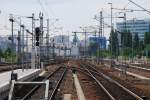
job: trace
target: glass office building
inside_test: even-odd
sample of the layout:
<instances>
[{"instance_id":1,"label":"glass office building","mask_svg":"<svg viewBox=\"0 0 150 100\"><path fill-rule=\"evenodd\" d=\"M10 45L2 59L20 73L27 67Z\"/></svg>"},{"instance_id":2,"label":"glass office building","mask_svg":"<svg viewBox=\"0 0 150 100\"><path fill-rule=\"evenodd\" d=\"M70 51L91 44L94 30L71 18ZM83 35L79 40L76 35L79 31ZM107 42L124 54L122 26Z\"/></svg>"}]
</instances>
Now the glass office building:
<instances>
[{"instance_id":1,"label":"glass office building","mask_svg":"<svg viewBox=\"0 0 150 100\"><path fill-rule=\"evenodd\" d=\"M141 41L142 40L143 41L144 40L144 36L145 32L150 32L150 20L137 20L133 19L135 20L127 20L125 24L125 22L118 22L116 25L118 31L123 32L125 29L125 25L128 31L129 29L130 31L134 37L135 34L139 34L138 35Z\"/></svg>"}]
</instances>

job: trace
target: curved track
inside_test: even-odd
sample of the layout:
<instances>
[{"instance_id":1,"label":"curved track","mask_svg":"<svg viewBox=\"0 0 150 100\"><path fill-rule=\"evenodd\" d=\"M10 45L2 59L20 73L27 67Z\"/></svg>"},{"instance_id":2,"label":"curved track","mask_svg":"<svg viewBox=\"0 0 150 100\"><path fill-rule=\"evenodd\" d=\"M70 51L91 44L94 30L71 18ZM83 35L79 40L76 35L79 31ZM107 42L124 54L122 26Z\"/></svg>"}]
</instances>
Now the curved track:
<instances>
[{"instance_id":1,"label":"curved track","mask_svg":"<svg viewBox=\"0 0 150 100\"><path fill-rule=\"evenodd\" d=\"M142 98L141 98L134 93L129 90L120 84L109 77L100 72L98 72L95 68L91 66L86 64L87 63L80 63L81 67L89 73L90 75L97 83L104 91L111 100L142 100Z\"/></svg>"}]
</instances>

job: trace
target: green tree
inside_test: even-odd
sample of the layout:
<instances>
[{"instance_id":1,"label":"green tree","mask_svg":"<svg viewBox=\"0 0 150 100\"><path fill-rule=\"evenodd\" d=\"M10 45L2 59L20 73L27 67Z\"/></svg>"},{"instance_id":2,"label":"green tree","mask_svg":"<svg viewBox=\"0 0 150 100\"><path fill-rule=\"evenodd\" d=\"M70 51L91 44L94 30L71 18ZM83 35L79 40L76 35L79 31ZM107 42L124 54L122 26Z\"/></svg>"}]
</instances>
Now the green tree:
<instances>
[{"instance_id":1,"label":"green tree","mask_svg":"<svg viewBox=\"0 0 150 100\"><path fill-rule=\"evenodd\" d=\"M3 57L3 52L0 47L0 58Z\"/></svg>"},{"instance_id":2,"label":"green tree","mask_svg":"<svg viewBox=\"0 0 150 100\"><path fill-rule=\"evenodd\" d=\"M123 38L123 46L126 47L130 47L128 48L132 47L132 36L131 32L127 30L128 31L124 31L123 35L124 33Z\"/></svg>"},{"instance_id":3,"label":"green tree","mask_svg":"<svg viewBox=\"0 0 150 100\"><path fill-rule=\"evenodd\" d=\"M121 40L122 50L122 54L125 56L130 56L132 54L131 49L132 51L131 47L132 49L132 35L130 31L126 30L123 30L125 31L121 33Z\"/></svg>"},{"instance_id":4,"label":"green tree","mask_svg":"<svg viewBox=\"0 0 150 100\"><path fill-rule=\"evenodd\" d=\"M111 30L110 37L109 36L110 44L110 49L112 53L113 58L114 57L117 57L118 55L119 48L118 35L117 31Z\"/></svg>"},{"instance_id":5,"label":"green tree","mask_svg":"<svg viewBox=\"0 0 150 100\"><path fill-rule=\"evenodd\" d=\"M139 49L140 51L144 50L145 46L144 47L144 43L145 42L141 41L139 43Z\"/></svg>"},{"instance_id":6,"label":"green tree","mask_svg":"<svg viewBox=\"0 0 150 100\"><path fill-rule=\"evenodd\" d=\"M6 58L11 56L12 53L10 48L9 47L5 50L5 54Z\"/></svg>"},{"instance_id":7,"label":"green tree","mask_svg":"<svg viewBox=\"0 0 150 100\"><path fill-rule=\"evenodd\" d=\"M148 57L150 57L150 32L146 32L144 35L144 45L147 58Z\"/></svg>"},{"instance_id":8,"label":"green tree","mask_svg":"<svg viewBox=\"0 0 150 100\"><path fill-rule=\"evenodd\" d=\"M2 50L1 49L0 47L0 62L2 57L3 59L3 55L4 55Z\"/></svg>"},{"instance_id":9,"label":"green tree","mask_svg":"<svg viewBox=\"0 0 150 100\"><path fill-rule=\"evenodd\" d=\"M146 32L144 35L144 43L145 45L150 44L150 32Z\"/></svg>"},{"instance_id":10,"label":"green tree","mask_svg":"<svg viewBox=\"0 0 150 100\"><path fill-rule=\"evenodd\" d=\"M97 51L98 47L99 46L97 42L93 41L90 41L89 50L90 55L97 55Z\"/></svg>"},{"instance_id":11,"label":"green tree","mask_svg":"<svg viewBox=\"0 0 150 100\"><path fill-rule=\"evenodd\" d=\"M133 48L136 50L140 49L139 48L139 39L138 34L135 34L133 41Z\"/></svg>"}]
</instances>

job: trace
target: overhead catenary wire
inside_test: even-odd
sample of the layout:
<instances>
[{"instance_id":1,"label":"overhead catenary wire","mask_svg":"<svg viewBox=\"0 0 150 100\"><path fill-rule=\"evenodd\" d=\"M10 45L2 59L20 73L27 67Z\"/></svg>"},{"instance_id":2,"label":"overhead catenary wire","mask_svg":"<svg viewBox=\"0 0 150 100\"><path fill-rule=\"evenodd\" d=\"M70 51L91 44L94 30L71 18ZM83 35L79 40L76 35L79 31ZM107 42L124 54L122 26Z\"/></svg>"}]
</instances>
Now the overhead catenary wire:
<instances>
[{"instance_id":1,"label":"overhead catenary wire","mask_svg":"<svg viewBox=\"0 0 150 100\"><path fill-rule=\"evenodd\" d=\"M127 0L132 3L138 7L142 9L150 14L150 11L146 9L140 5L131 0Z\"/></svg>"},{"instance_id":2,"label":"overhead catenary wire","mask_svg":"<svg viewBox=\"0 0 150 100\"><path fill-rule=\"evenodd\" d=\"M53 10L49 5L48 7L48 2L49 1L45 0L45 4L48 10L50 11L51 15L56 16L56 15Z\"/></svg>"},{"instance_id":3,"label":"overhead catenary wire","mask_svg":"<svg viewBox=\"0 0 150 100\"><path fill-rule=\"evenodd\" d=\"M41 8L48 18L49 18L49 15L45 8L40 0L37 0Z\"/></svg>"},{"instance_id":4,"label":"overhead catenary wire","mask_svg":"<svg viewBox=\"0 0 150 100\"><path fill-rule=\"evenodd\" d=\"M129 6L130 2L128 2L124 7L124 9L128 7L126 6Z\"/></svg>"}]
</instances>

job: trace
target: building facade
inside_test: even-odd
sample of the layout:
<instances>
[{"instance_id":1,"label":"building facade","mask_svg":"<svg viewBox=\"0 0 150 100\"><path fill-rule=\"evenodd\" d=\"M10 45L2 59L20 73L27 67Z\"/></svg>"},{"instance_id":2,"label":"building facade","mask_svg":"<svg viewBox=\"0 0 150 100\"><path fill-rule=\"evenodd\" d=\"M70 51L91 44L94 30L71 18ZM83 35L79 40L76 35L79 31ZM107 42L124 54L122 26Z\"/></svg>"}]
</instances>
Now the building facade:
<instances>
[{"instance_id":1,"label":"building facade","mask_svg":"<svg viewBox=\"0 0 150 100\"><path fill-rule=\"evenodd\" d=\"M144 36L145 32L150 32L150 20L138 20L132 19L134 20L127 20L125 24L125 22L118 22L116 25L118 31L122 32L126 29L125 28L131 32L133 37L135 34L138 34L140 40L143 41L144 40Z\"/></svg>"},{"instance_id":2,"label":"building facade","mask_svg":"<svg viewBox=\"0 0 150 100\"><path fill-rule=\"evenodd\" d=\"M55 50L54 51L56 56L65 56L63 55L70 56L79 56L79 53L78 46L73 44L72 43L70 40L69 36L65 35L59 35L52 37L51 40L54 39Z\"/></svg>"},{"instance_id":3,"label":"building facade","mask_svg":"<svg viewBox=\"0 0 150 100\"><path fill-rule=\"evenodd\" d=\"M54 40L54 43L60 43L65 44L69 43L69 36L65 35L58 35L51 38L55 39Z\"/></svg>"},{"instance_id":4,"label":"building facade","mask_svg":"<svg viewBox=\"0 0 150 100\"><path fill-rule=\"evenodd\" d=\"M102 49L106 49L106 37L99 37L101 38L97 37L91 37L89 38L90 42L93 41L97 43L100 47Z\"/></svg>"},{"instance_id":5,"label":"building facade","mask_svg":"<svg viewBox=\"0 0 150 100\"><path fill-rule=\"evenodd\" d=\"M91 52L96 52L99 47L100 47L101 51L102 49L105 50L106 48L106 41L107 43L106 37L99 37L101 38L97 37L89 37L86 41L85 43L85 40L80 40L78 44L79 48L79 51L81 56L85 56L86 54L86 56ZM90 42L91 43L94 42L98 44L99 45L95 47L95 46L91 48L90 46Z\"/></svg>"}]
</instances>

